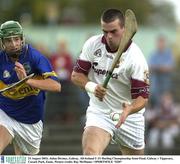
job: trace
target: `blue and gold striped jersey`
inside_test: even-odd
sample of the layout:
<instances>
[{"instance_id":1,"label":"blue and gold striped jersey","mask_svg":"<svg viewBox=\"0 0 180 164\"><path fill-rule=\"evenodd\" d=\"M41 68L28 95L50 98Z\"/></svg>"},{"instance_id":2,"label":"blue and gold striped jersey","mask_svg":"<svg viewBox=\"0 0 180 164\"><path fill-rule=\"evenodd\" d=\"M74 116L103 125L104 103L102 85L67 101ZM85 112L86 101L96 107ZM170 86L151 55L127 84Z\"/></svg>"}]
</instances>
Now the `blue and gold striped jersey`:
<instances>
[{"instance_id":1,"label":"blue and gold striped jersey","mask_svg":"<svg viewBox=\"0 0 180 164\"><path fill-rule=\"evenodd\" d=\"M45 95L45 91L42 91L36 88L34 88L30 86L25 83L21 84L21 85L0 94L0 109L2 110L9 116L20 122L30 124L38 122L39 120L43 120L44 110ZM47 58L38 51L31 46L26 44L23 48L22 52L19 57L18 62L20 62L24 67L26 71L27 75L33 73L35 74L34 78L41 79L47 78L51 78L55 80L59 80L58 79L49 62ZM14 69L15 65L15 64L8 56L4 51L0 51L0 89L2 89L18 81L20 81L19 80L16 73Z\"/></svg>"}]
</instances>

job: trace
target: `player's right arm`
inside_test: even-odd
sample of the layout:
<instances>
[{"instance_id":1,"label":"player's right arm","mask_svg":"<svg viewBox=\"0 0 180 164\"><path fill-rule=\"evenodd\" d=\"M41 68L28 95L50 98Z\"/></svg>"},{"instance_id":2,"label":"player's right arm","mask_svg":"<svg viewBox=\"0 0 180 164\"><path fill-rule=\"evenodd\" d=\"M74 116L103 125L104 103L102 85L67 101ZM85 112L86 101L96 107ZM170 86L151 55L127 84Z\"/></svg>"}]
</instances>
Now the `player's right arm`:
<instances>
[{"instance_id":1,"label":"player's right arm","mask_svg":"<svg viewBox=\"0 0 180 164\"><path fill-rule=\"evenodd\" d=\"M106 89L101 86L103 85L98 84L94 81L90 81L88 77L90 71L93 63L94 59L93 55L92 55L94 51L95 41L98 37L96 36L94 37L92 37L86 41L84 45L80 55L78 60L77 61L71 76L71 79L73 83L81 88L86 90L87 92L92 93L100 100L102 101L105 95L106 91Z\"/></svg>"},{"instance_id":2,"label":"player's right arm","mask_svg":"<svg viewBox=\"0 0 180 164\"><path fill-rule=\"evenodd\" d=\"M106 89L102 87L103 86L94 82L90 81L86 75L82 73L80 73L73 71L71 77L71 79L73 83L81 88L86 90L87 92L92 93L101 101L102 101L106 93Z\"/></svg>"},{"instance_id":3,"label":"player's right arm","mask_svg":"<svg viewBox=\"0 0 180 164\"><path fill-rule=\"evenodd\" d=\"M61 84L55 80L52 79L47 77L46 79L35 79L31 78L26 81L26 85L27 84L31 86L39 89L42 90L50 91L59 92L61 91ZM15 62L15 70L19 79L21 80L27 76L24 66L20 63L19 62Z\"/></svg>"},{"instance_id":4,"label":"player's right arm","mask_svg":"<svg viewBox=\"0 0 180 164\"><path fill-rule=\"evenodd\" d=\"M73 71L71 77L72 82L76 85L83 89L85 89L85 86L89 80L87 76L82 73L80 73Z\"/></svg>"}]
</instances>

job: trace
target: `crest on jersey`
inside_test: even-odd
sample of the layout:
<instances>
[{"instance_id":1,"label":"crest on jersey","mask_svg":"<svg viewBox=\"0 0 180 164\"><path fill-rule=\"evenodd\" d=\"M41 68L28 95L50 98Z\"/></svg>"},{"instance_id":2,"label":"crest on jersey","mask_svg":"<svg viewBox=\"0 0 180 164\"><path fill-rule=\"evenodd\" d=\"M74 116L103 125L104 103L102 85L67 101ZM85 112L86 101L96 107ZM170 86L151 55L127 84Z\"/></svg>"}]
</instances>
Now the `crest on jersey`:
<instances>
[{"instance_id":1,"label":"crest on jersey","mask_svg":"<svg viewBox=\"0 0 180 164\"><path fill-rule=\"evenodd\" d=\"M27 74L31 72L31 67L29 63L29 62L25 63L23 65Z\"/></svg>"},{"instance_id":2,"label":"crest on jersey","mask_svg":"<svg viewBox=\"0 0 180 164\"><path fill-rule=\"evenodd\" d=\"M150 84L149 79L149 71L147 70L145 71L144 72L144 82L149 85Z\"/></svg>"},{"instance_id":3,"label":"crest on jersey","mask_svg":"<svg viewBox=\"0 0 180 164\"><path fill-rule=\"evenodd\" d=\"M6 69L3 73L3 78L9 78L10 76L9 70L8 72Z\"/></svg>"},{"instance_id":4,"label":"crest on jersey","mask_svg":"<svg viewBox=\"0 0 180 164\"><path fill-rule=\"evenodd\" d=\"M94 53L95 56L97 57L101 57L102 56L102 52L101 49L97 49Z\"/></svg>"}]
</instances>

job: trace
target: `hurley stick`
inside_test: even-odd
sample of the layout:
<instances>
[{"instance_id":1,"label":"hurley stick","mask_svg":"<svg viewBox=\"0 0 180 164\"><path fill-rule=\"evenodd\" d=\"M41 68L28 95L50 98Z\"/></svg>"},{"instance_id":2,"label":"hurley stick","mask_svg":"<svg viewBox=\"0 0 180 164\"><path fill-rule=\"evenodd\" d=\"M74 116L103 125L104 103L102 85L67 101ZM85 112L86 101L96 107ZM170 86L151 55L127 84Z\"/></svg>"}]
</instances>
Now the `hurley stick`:
<instances>
[{"instance_id":1,"label":"hurley stick","mask_svg":"<svg viewBox=\"0 0 180 164\"><path fill-rule=\"evenodd\" d=\"M110 69L109 68L105 81L104 79L103 87L106 88L108 83L110 79L114 69L119 61L120 58L123 52L127 47L128 44L131 40L135 34L137 30L137 23L135 15L132 10L128 9L127 11L126 9L125 16L125 30L122 36L120 44L118 50L117 54L114 59Z\"/></svg>"}]
</instances>

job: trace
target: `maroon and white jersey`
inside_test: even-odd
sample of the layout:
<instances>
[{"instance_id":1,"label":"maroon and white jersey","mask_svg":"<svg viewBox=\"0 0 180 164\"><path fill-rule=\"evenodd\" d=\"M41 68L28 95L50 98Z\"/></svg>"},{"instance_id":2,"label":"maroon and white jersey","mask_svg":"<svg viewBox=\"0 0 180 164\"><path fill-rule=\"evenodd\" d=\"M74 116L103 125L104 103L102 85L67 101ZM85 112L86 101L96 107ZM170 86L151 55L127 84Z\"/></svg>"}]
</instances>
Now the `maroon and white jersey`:
<instances>
[{"instance_id":1,"label":"maroon and white jersey","mask_svg":"<svg viewBox=\"0 0 180 164\"><path fill-rule=\"evenodd\" d=\"M148 66L143 54L138 46L133 42L131 42L121 57L119 63L113 72L112 77L109 82L107 88L107 94L102 102L97 99L92 93L88 93L90 97L90 102L89 104L91 109L103 111L104 113L116 112L122 113L122 103L125 102L132 103L133 99L135 99L139 96L146 98L148 98L149 93L148 70ZM92 81L98 84L103 84L109 69L111 67L113 60L117 53L118 52L111 52L109 48L103 35L96 35L87 40L84 45L76 65L74 68L75 72L83 73L87 75L90 81ZM140 113L143 113L144 110L141 110Z\"/></svg>"}]
</instances>

